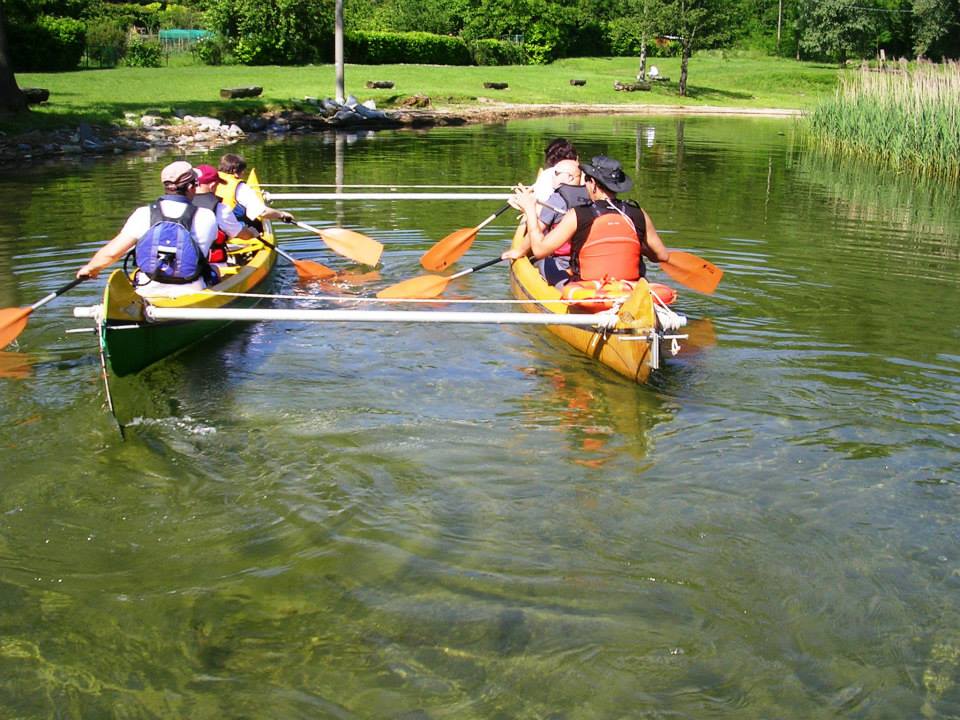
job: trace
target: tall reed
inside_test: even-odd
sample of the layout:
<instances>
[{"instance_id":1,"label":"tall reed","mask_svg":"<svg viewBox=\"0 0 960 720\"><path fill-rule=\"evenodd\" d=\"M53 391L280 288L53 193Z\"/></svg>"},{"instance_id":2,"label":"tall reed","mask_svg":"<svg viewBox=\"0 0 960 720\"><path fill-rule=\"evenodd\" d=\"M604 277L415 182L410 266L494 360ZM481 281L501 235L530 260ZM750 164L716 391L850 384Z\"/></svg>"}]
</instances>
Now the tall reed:
<instances>
[{"instance_id":1,"label":"tall reed","mask_svg":"<svg viewBox=\"0 0 960 720\"><path fill-rule=\"evenodd\" d=\"M817 142L839 153L876 158L895 168L960 180L960 63L954 62L938 65L924 62L910 67L905 61L891 70L879 73L863 67L858 74L842 79L834 97L821 103L810 116L809 130Z\"/></svg>"}]
</instances>

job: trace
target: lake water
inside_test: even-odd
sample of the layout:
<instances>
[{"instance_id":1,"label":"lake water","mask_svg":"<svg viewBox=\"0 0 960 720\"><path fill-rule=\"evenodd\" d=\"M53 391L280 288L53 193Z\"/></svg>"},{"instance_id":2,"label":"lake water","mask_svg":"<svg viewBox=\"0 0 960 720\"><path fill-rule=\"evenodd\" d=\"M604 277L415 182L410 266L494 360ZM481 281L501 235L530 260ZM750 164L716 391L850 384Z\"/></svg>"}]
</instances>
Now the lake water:
<instances>
[{"instance_id":1,"label":"lake water","mask_svg":"<svg viewBox=\"0 0 960 720\"><path fill-rule=\"evenodd\" d=\"M960 321L960 210L956 188L829 161L803 148L791 120L590 116L510 122L502 125L272 140L238 146L267 184L507 185L532 179L548 140L566 135L586 157L602 152L620 158L637 183L634 192L670 246L703 255L727 271L713 297L680 289L679 309L694 320L695 342L646 386L634 386L533 327L354 325L247 324L113 387L127 441L107 414L94 336L64 332L82 325L70 308L97 302L102 282L86 283L33 314L16 350L0 355L0 718L552 718L948 718L960 716ZM46 166L0 174L0 307L29 304L63 284L136 206L156 196L162 156ZM308 222L357 229L386 243L380 277L345 287L302 286L289 264L278 265L274 293L302 297L270 303L306 305L305 294L372 296L379 288L421 273L418 256L448 232L480 223L499 201L277 202ZM502 264L451 283L446 298L508 299ZM457 269L498 256L512 233L506 214L483 230ZM287 225L280 241L295 256L345 268L317 239Z\"/></svg>"}]
</instances>

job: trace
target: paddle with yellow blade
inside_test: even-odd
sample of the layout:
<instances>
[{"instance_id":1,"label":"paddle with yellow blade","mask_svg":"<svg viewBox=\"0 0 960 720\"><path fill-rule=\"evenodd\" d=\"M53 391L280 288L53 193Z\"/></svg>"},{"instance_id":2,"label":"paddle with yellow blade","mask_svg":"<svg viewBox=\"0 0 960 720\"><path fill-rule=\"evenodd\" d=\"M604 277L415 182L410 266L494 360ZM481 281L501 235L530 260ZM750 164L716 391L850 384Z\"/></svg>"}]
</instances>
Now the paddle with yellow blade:
<instances>
[{"instance_id":1,"label":"paddle with yellow blade","mask_svg":"<svg viewBox=\"0 0 960 720\"><path fill-rule=\"evenodd\" d=\"M300 221L293 221L295 225L319 236L331 250L358 263L371 266L377 266L383 251L383 244L363 234L343 228L319 228Z\"/></svg>"},{"instance_id":2,"label":"paddle with yellow blade","mask_svg":"<svg viewBox=\"0 0 960 720\"><path fill-rule=\"evenodd\" d=\"M266 246L276 251L280 256L285 258L293 264L300 279L306 281L317 279L325 279L333 277L337 274L334 270L320 263L310 260L298 260L282 250L275 244L270 242L263 238L259 240Z\"/></svg>"},{"instance_id":3,"label":"paddle with yellow blade","mask_svg":"<svg viewBox=\"0 0 960 720\"><path fill-rule=\"evenodd\" d=\"M509 209L510 205L506 204L474 228L462 228L451 233L437 243L423 255L420 262L425 269L433 271L443 270L462 256L470 247L480 230L489 224L505 211Z\"/></svg>"},{"instance_id":4,"label":"paddle with yellow blade","mask_svg":"<svg viewBox=\"0 0 960 720\"><path fill-rule=\"evenodd\" d=\"M20 334L26 326L30 314L36 309L44 305L88 279L89 275L77 278L46 296L32 305L18 308L6 308L0 309L0 348L4 348L13 342Z\"/></svg>"},{"instance_id":5,"label":"paddle with yellow blade","mask_svg":"<svg viewBox=\"0 0 960 720\"><path fill-rule=\"evenodd\" d=\"M503 258L498 257L449 276L427 275L411 278L384 289L377 293L378 298L428 299L439 296L452 280L483 269L501 262Z\"/></svg>"},{"instance_id":6,"label":"paddle with yellow blade","mask_svg":"<svg viewBox=\"0 0 960 720\"><path fill-rule=\"evenodd\" d=\"M660 263L660 268L666 272L672 279L696 291L707 294L713 294L723 275L723 271L708 261L691 253L671 250L669 261L664 263Z\"/></svg>"}]
</instances>

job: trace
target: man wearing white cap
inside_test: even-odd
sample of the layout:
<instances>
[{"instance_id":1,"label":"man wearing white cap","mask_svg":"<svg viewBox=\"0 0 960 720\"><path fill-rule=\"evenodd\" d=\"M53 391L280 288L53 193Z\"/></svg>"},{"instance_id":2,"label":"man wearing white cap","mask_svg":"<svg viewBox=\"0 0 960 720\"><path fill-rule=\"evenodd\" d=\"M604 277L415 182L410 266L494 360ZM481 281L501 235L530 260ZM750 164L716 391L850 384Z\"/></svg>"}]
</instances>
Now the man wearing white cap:
<instances>
[{"instance_id":1,"label":"man wearing white cap","mask_svg":"<svg viewBox=\"0 0 960 720\"><path fill-rule=\"evenodd\" d=\"M77 277L94 277L135 247L138 271L135 283L137 292L144 296L175 296L200 290L207 286L205 276L209 269L205 258L217 235L217 218L213 211L192 205L198 177L189 162L176 161L163 168L160 176L166 193L152 204L137 208L130 216L118 234L98 251L88 263L78 270Z\"/></svg>"}]
</instances>

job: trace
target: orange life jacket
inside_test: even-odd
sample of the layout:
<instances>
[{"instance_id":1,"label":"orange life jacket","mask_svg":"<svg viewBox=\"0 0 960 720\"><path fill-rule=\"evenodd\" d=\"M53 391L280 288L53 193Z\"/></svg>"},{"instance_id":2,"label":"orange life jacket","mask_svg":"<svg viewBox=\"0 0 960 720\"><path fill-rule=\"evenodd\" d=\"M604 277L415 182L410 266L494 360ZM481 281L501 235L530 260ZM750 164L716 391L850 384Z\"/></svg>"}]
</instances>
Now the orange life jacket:
<instances>
[{"instance_id":1,"label":"orange life jacket","mask_svg":"<svg viewBox=\"0 0 960 720\"><path fill-rule=\"evenodd\" d=\"M584 240L574 237L571 256L571 268L576 280L603 280L607 279L636 280L642 276L641 239L632 221L612 207L595 203L585 208L576 208L579 218L582 212L593 213L593 220Z\"/></svg>"}]
</instances>

